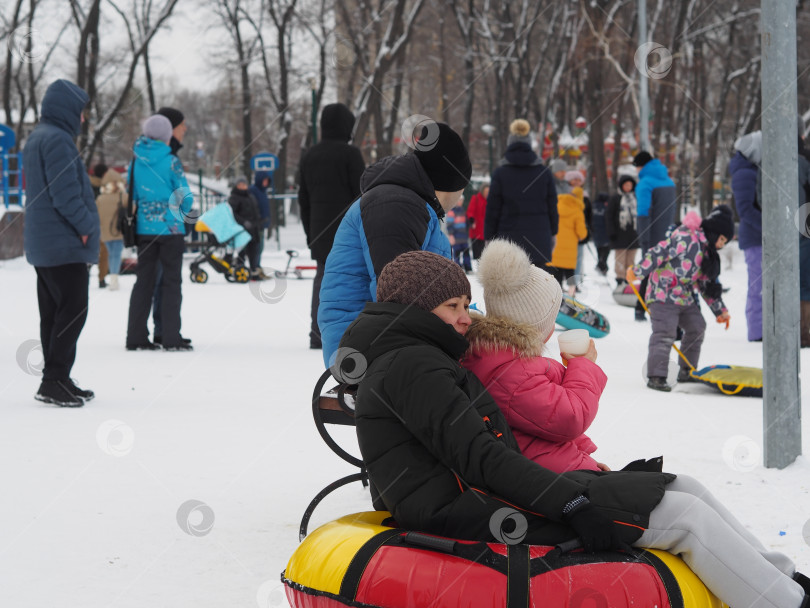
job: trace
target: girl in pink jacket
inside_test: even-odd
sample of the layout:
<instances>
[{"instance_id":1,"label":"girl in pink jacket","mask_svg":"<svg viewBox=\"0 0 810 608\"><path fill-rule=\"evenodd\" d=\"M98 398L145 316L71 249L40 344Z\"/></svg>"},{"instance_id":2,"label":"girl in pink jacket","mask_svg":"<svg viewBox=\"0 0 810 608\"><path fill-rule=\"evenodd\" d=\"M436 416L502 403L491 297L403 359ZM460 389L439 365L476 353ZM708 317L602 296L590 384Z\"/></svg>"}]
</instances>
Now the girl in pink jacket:
<instances>
[{"instance_id":1,"label":"girl in pink jacket","mask_svg":"<svg viewBox=\"0 0 810 608\"><path fill-rule=\"evenodd\" d=\"M560 285L550 274L531 264L529 257L519 246L504 240L494 240L487 245L481 257L478 276L483 287L487 316L476 316L466 336L471 345L461 364L479 378L503 412L524 455L542 466L559 473L577 469L610 470L591 457L597 446L584 434L596 416L599 400L608 378L596 363L596 352L592 339L588 353L579 357L561 353L562 358L567 360L567 367L542 355L544 345L552 335L562 296Z\"/></svg>"}]
</instances>

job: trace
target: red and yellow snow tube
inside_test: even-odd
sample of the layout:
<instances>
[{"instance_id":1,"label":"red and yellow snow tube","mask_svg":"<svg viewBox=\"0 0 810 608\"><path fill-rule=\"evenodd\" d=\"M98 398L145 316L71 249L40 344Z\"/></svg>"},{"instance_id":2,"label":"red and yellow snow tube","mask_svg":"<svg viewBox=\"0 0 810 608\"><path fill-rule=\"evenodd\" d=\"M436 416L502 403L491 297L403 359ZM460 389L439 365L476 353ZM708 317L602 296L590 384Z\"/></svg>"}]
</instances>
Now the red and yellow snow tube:
<instances>
[{"instance_id":1,"label":"red and yellow snow tube","mask_svg":"<svg viewBox=\"0 0 810 608\"><path fill-rule=\"evenodd\" d=\"M510 545L458 541L387 527L381 523L390 516L385 512L367 512L347 516L320 527L307 537L294 553L282 575L288 601L293 608L337 608L343 606L391 608L458 608L462 607L509 608L648 608L720 608L725 607L680 559L666 552L638 550L633 554L614 552L587 554L578 551L565 553L548 546Z\"/></svg>"}]
</instances>

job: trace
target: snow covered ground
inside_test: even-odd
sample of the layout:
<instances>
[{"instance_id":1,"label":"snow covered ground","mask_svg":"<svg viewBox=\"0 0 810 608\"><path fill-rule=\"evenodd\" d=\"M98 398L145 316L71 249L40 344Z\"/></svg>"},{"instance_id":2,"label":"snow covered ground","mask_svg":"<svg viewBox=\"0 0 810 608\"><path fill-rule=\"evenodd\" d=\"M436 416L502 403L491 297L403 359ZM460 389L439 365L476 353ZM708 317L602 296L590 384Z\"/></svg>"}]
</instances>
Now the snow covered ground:
<instances>
[{"instance_id":1,"label":"snow covered ground","mask_svg":"<svg viewBox=\"0 0 810 608\"><path fill-rule=\"evenodd\" d=\"M37 353L29 351L39 338L34 269L18 258L0 263L0 582L0 607L21 608L57 605L71 608L285 606L279 575L298 542L298 524L306 504L326 484L354 470L331 453L318 436L310 412L310 393L322 370L321 352L308 350L309 305L312 282L308 279L245 285L230 284L214 272L206 285L183 282L183 334L194 339L193 353L127 352L124 345L129 296L135 277L121 277L121 291L100 290L93 270L88 321L80 340L74 378L97 393L96 399L80 409L61 409L35 402ZM810 569L810 460L805 455L783 471L762 467L762 400L724 396L705 386L678 387L668 395L645 388L642 374L650 323L635 323L632 310L614 304L606 279L596 278L590 257L585 266L591 277L581 297L610 318L612 334L597 342L599 361L610 378L590 434L598 446L597 459L617 468L636 458L664 455L666 470L694 475L712 489L766 545L790 554L805 571ZM745 264L738 250L722 276L733 324L727 332L710 318L701 362L761 366L761 346L746 342L744 316ZM316 511L310 529L342 515L371 508L367 495L358 483L333 493ZM268 241L263 266L283 269L286 249L295 247L307 256L302 229L295 224L281 231L281 251ZM810 448L810 394L803 397L803 450ZM810 370L810 351L803 351L803 367ZM474 299L480 299L481 289L474 282Z\"/></svg>"}]
</instances>

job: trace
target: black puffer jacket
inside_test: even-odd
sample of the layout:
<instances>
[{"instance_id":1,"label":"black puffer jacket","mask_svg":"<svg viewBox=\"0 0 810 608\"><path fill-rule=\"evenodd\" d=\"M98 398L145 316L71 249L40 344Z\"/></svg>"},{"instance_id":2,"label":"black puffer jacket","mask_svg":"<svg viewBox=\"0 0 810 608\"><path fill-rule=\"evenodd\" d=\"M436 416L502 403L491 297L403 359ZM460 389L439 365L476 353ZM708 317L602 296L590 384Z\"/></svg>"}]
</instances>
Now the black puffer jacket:
<instances>
[{"instance_id":1,"label":"black puffer jacket","mask_svg":"<svg viewBox=\"0 0 810 608\"><path fill-rule=\"evenodd\" d=\"M498 510L509 505L522 509L529 525L525 542L537 544L557 543L574 537L573 531L561 521L562 509L568 501L583 493L603 512L621 524L618 528L627 543L637 539L648 522L648 515L664 494L664 486L675 476L657 473L645 473L576 471L558 475L523 457L496 403L475 376L457 363L468 346L467 340L433 314L411 307L390 303L370 303L345 332L340 346L359 352L369 365L360 383L356 408L358 442L370 477L400 526L456 538L493 541L489 518Z\"/></svg>"},{"instance_id":2,"label":"black puffer jacket","mask_svg":"<svg viewBox=\"0 0 810 608\"><path fill-rule=\"evenodd\" d=\"M261 220L261 216L257 202L247 189L241 190L237 188L233 188L229 197L228 202L232 208L235 220L247 230L258 230Z\"/></svg>"},{"instance_id":3,"label":"black puffer jacket","mask_svg":"<svg viewBox=\"0 0 810 608\"><path fill-rule=\"evenodd\" d=\"M360 181L365 165L361 152L357 147L349 144L355 119L350 110L344 104L330 104L324 108L321 118L322 141L309 149L301 159L299 181L299 203L302 223L313 259L323 263L331 250L336 232L343 216L360 194Z\"/></svg>"}]
</instances>

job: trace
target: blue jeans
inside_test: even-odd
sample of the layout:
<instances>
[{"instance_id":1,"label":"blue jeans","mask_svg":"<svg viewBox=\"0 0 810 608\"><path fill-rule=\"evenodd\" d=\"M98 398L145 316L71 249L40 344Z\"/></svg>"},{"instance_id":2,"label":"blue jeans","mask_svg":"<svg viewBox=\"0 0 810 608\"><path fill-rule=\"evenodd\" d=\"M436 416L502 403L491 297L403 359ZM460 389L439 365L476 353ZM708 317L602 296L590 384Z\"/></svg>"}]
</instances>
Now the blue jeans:
<instances>
[{"instance_id":1,"label":"blue jeans","mask_svg":"<svg viewBox=\"0 0 810 608\"><path fill-rule=\"evenodd\" d=\"M108 251L108 256L109 270L110 274L120 274L121 260L123 248L123 240L118 240L104 241Z\"/></svg>"},{"instance_id":2,"label":"blue jeans","mask_svg":"<svg viewBox=\"0 0 810 608\"><path fill-rule=\"evenodd\" d=\"M452 254L453 260L467 271L472 271L469 245L466 243L461 243L452 245Z\"/></svg>"}]
</instances>

